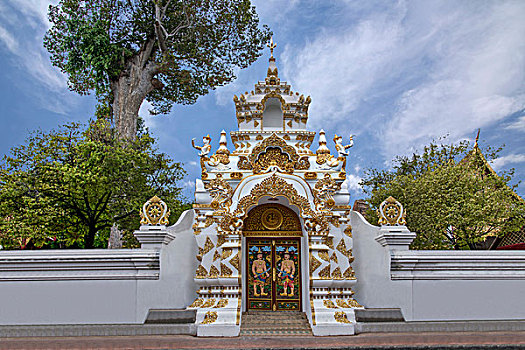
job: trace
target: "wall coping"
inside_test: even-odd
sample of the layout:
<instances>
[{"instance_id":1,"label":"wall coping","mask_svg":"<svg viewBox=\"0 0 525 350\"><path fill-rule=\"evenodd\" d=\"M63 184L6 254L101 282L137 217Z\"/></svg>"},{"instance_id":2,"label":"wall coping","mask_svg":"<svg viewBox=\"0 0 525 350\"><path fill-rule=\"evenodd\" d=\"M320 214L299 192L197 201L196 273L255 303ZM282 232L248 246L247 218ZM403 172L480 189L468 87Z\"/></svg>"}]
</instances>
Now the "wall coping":
<instances>
[{"instance_id":1,"label":"wall coping","mask_svg":"<svg viewBox=\"0 0 525 350\"><path fill-rule=\"evenodd\" d=\"M445 251L441 250L431 251L391 251L391 280L480 280L503 279L511 279L518 280L525 279L525 251Z\"/></svg>"},{"instance_id":2,"label":"wall coping","mask_svg":"<svg viewBox=\"0 0 525 350\"><path fill-rule=\"evenodd\" d=\"M156 250L134 249L94 249L90 250L51 250L29 251L0 251L0 281L47 281L70 280L128 280L159 279L160 267L160 253Z\"/></svg>"}]
</instances>

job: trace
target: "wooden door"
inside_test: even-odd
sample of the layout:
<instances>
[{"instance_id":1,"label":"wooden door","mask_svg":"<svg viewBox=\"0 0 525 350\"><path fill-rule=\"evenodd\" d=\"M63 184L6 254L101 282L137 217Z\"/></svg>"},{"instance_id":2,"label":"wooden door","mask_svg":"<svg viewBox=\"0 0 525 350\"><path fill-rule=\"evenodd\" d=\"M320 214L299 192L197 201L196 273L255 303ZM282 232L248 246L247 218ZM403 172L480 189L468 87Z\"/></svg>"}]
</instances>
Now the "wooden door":
<instances>
[{"instance_id":1,"label":"wooden door","mask_svg":"<svg viewBox=\"0 0 525 350\"><path fill-rule=\"evenodd\" d=\"M300 238L292 237L281 237L277 238L263 237L247 238L247 274L248 278L247 285L247 306L248 310L301 311L301 280L300 247Z\"/></svg>"}]
</instances>

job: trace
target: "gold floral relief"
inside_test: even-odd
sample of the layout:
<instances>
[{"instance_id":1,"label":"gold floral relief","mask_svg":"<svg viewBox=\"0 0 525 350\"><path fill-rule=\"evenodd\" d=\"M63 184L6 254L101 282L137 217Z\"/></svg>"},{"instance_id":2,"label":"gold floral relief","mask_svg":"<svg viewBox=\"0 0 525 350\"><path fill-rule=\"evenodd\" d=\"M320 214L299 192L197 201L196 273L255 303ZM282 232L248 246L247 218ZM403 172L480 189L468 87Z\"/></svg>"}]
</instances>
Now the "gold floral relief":
<instances>
[{"instance_id":1,"label":"gold floral relief","mask_svg":"<svg viewBox=\"0 0 525 350\"><path fill-rule=\"evenodd\" d=\"M231 277L231 276L233 273L231 269L227 266L225 264L221 263L220 265L221 271L221 276L224 277Z\"/></svg>"},{"instance_id":2,"label":"gold floral relief","mask_svg":"<svg viewBox=\"0 0 525 350\"><path fill-rule=\"evenodd\" d=\"M208 238L207 236L203 250L201 255L203 256L208 253L208 252L214 248L214 245L209 236Z\"/></svg>"},{"instance_id":3,"label":"gold floral relief","mask_svg":"<svg viewBox=\"0 0 525 350\"><path fill-rule=\"evenodd\" d=\"M220 255L219 250L216 249L213 257L213 261L215 261L221 258L221 253Z\"/></svg>"},{"instance_id":4,"label":"gold floral relief","mask_svg":"<svg viewBox=\"0 0 525 350\"><path fill-rule=\"evenodd\" d=\"M239 268L240 262L240 251L238 251L236 255L229 261L232 266L238 271L240 271L240 266Z\"/></svg>"},{"instance_id":5,"label":"gold floral relief","mask_svg":"<svg viewBox=\"0 0 525 350\"><path fill-rule=\"evenodd\" d=\"M228 304L228 299L221 299L216 303L218 304L213 307L215 308L223 308L227 306Z\"/></svg>"},{"instance_id":6,"label":"gold floral relief","mask_svg":"<svg viewBox=\"0 0 525 350\"><path fill-rule=\"evenodd\" d=\"M330 279L330 265L328 265L320 271L318 275L319 275L320 278L325 279Z\"/></svg>"},{"instance_id":7,"label":"gold floral relief","mask_svg":"<svg viewBox=\"0 0 525 350\"><path fill-rule=\"evenodd\" d=\"M335 261L333 262L338 263L338 260L335 252L333 252L330 258L330 261Z\"/></svg>"},{"instance_id":8,"label":"gold floral relief","mask_svg":"<svg viewBox=\"0 0 525 350\"><path fill-rule=\"evenodd\" d=\"M217 174L215 179L210 180L209 182L205 183L204 187L209 193L212 198L212 201L210 205L213 209L223 211L227 211L231 205L231 197L233 194L233 189L229 183L224 179L223 179L221 174Z\"/></svg>"},{"instance_id":9,"label":"gold floral relief","mask_svg":"<svg viewBox=\"0 0 525 350\"><path fill-rule=\"evenodd\" d=\"M241 179L243 176L244 175L240 172L234 172L230 173L230 178L235 179Z\"/></svg>"},{"instance_id":10,"label":"gold floral relief","mask_svg":"<svg viewBox=\"0 0 525 350\"><path fill-rule=\"evenodd\" d=\"M196 278L206 278L206 277L208 273L206 269L201 265L200 264L196 271Z\"/></svg>"},{"instance_id":11,"label":"gold floral relief","mask_svg":"<svg viewBox=\"0 0 525 350\"><path fill-rule=\"evenodd\" d=\"M216 300L215 298L211 298L207 300L202 304L201 308L210 308L215 304Z\"/></svg>"},{"instance_id":12,"label":"gold floral relief","mask_svg":"<svg viewBox=\"0 0 525 350\"><path fill-rule=\"evenodd\" d=\"M352 227L353 226L349 225L344 229L344 234L351 238L352 238Z\"/></svg>"},{"instance_id":13,"label":"gold floral relief","mask_svg":"<svg viewBox=\"0 0 525 350\"><path fill-rule=\"evenodd\" d=\"M351 298L348 300L348 305L349 303L350 307L356 308L359 308L363 306L361 305L355 300Z\"/></svg>"},{"instance_id":14,"label":"gold floral relief","mask_svg":"<svg viewBox=\"0 0 525 350\"><path fill-rule=\"evenodd\" d=\"M314 271L322 265L322 263L314 257L312 253L311 252L309 256L310 260L310 276L312 276L314 272Z\"/></svg>"},{"instance_id":15,"label":"gold floral relief","mask_svg":"<svg viewBox=\"0 0 525 350\"><path fill-rule=\"evenodd\" d=\"M220 275L220 271L218 270L216 266L212 265L210 269L209 277L212 278L216 278Z\"/></svg>"},{"instance_id":16,"label":"gold floral relief","mask_svg":"<svg viewBox=\"0 0 525 350\"><path fill-rule=\"evenodd\" d=\"M218 316L217 312L213 311L214 312L210 311L206 313L204 318L202 322L202 324L209 324L213 323L217 320Z\"/></svg>"},{"instance_id":17,"label":"gold floral relief","mask_svg":"<svg viewBox=\"0 0 525 350\"><path fill-rule=\"evenodd\" d=\"M323 303L326 308L337 309L337 307L333 302L332 300L326 299L322 301L324 302Z\"/></svg>"},{"instance_id":18,"label":"gold floral relief","mask_svg":"<svg viewBox=\"0 0 525 350\"><path fill-rule=\"evenodd\" d=\"M201 298L197 298L188 308L198 308L202 306L204 302L205 301Z\"/></svg>"},{"instance_id":19,"label":"gold floral relief","mask_svg":"<svg viewBox=\"0 0 525 350\"><path fill-rule=\"evenodd\" d=\"M389 196L386 200L381 203L378 210L379 222L378 220L379 225L392 225L390 226L399 225L406 225L406 213L401 203L391 196Z\"/></svg>"},{"instance_id":20,"label":"gold floral relief","mask_svg":"<svg viewBox=\"0 0 525 350\"><path fill-rule=\"evenodd\" d=\"M168 219L170 215L170 211L165 202L155 195L145 203L140 211L140 215L141 219L140 223L143 225L169 225Z\"/></svg>"},{"instance_id":21,"label":"gold floral relief","mask_svg":"<svg viewBox=\"0 0 525 350\"><path fill-rule=\"evenodd\" d=\"M219 234L217 237L218 237L217 242L217 248L221 247L226 241L226 236L224 235Z\"/></svg>"},{"instance_id":22,"label":"gold floral relief","mask_svg":"<svg viewBox=\"0 0 525 350\"><path fill-rule=\"evenodd\" d=\"M344 323L348 324L352 323L348 320L346 313L342 311L339 311L334 314L334 316L335 320L340 323Z\"/></svg>"},{"instance_id":23,"label":"gold floral relief","mask_svg":"<svg viewBox=\"0 0 525 350\"><path fill-rule=\"evenodd\" d=\"M341 308L350 308L350 304L349 306L345 301L346 300L341 299L337 299L336 302L337 306L339 306Z\"/></svg>"},{"instance_id":24,"label":"gold floral relief","mask_svg":"<svg viewBox=\"0 0 525 350\"><path fill-rule=\"evenodd\" d=\"M350 267L346 269L343 274L343 278L348 280L352 280L356 279L355 274L355 273L352 268L353 267Z\"/></svg>"},{"instance_id":25,"label":"gold floral relief","mask_svg":"<svg viewBox=\"0 0 525 350\"><path fill-rule=\"evenodd\" d=\"M340 272L340 267L336 267L332 273L332 278L335 279L342 279L341 270Z\"/></svg>"},{"instance_id":26,"label":"gold floral relief","mask_svg":"<svg viewBox=\"0 0 525 350\"><path fill-rule=\"evenodd\" d=\"M227 258L231 256L232 252L232 249L230 248L223 248L222 253L222 260L226 260Z\"/></svg>"},{"instance_id":27,"label":"gold floral relief","mask_svg":"<svg viewBox=\"0 0 525 350\"><path fill-rule=\"evenodd\" d=\"M328 262L330 259L327 251L319 251L318 256L323 260Z\"/></svg>"}]
</instances>

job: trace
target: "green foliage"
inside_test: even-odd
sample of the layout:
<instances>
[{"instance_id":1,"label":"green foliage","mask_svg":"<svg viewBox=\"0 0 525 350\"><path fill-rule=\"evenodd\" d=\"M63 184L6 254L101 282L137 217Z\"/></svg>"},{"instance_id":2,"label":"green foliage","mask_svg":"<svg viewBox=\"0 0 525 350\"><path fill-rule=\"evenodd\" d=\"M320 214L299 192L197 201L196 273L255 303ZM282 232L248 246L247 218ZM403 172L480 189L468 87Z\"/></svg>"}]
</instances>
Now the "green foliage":
<instances>
[{"instance_id":1,"label":"green foliage","mask_svg":"<svg viewBox=\"0 0 525 350\"><path fill-rule=\"evenodd\" d=\"M457 145L438 145L433 143L423 149L422 154L415 154L411 157L396 157L393 169L389 171L373 169L367 171L361 183L365 191L370 197L368 201L372 209L367 213L370 222L377 222L378 217L376 211L382 201L391 195L403 204L407 212L407 227L418 234L412 245L411 249L477 249L488 235L501 235L519 230L525 223L525 202L513 192L513 188L508 186L514 172L504 172L498 175L491 169L477 144L472 150L468 152L468 142L463 142ZM484 152L489 161L496 158L500 149L488 149Z\"/></svg>"},{"instance_id":2,"label":"green foliage","mask_svg":"<svg viewBox=\"0 0 525 350\"><path fill-rule=\"evenodd\" d=\"M48 133L40 131L33 132L23 145L12 148L10 156L4 156L0 169L0 243L6 248L17 248L30 240L35 247L106 247L110 228L115 222L126 231L125 236L129 238L129 245L133 246L130 232L139 226L139 209L145 201L156 194L168 204L175 219L187 205L182 202L181 189L176 185L185 173L180 164L172 161L166 154L157 151L155 141L146 130L142 131L134 142L122 142L116 138L111 128L104 121L100 120L90 124L87 128L75 123L65 125Z\"/></svg>"},{"instance_id":3,"label":"green foliage","mask_svg":"<svg viewBox=\"0 0 525 350\"><path fill-rule=\"evenodd\" d=\"M198 96L206 94L210 89L227 84L235 78L235 69L246 67L257 59L271 33L266 27L260 30L257 13L248 0L87 0L61 0L57 5L49 7L49 19L52 25L44 39L44 44L51 55L52 63L68 75L70 88L78 93L85 94L94 91L98 97L104 99L109 94L114 93L112 85L120 76L132 74L131 69L148 70L148 84L155 76L157 88L149 92L146 98L159 113L168 113L173 103L190 104L195 102Z\"/></svg>"}]
</instances>

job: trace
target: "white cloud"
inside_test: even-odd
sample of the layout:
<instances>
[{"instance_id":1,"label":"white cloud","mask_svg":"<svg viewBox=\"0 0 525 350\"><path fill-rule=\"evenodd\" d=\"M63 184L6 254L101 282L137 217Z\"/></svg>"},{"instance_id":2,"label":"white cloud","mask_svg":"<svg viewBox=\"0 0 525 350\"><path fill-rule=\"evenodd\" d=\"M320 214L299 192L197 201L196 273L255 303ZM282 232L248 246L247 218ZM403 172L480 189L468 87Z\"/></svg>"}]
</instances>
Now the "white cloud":
<instances>
[{"instance_id":1,"label":"white cloud","mask_svg":"<svg viewBox=\"0 0 525 350\"><path fill-rule=\"evenodd\" d=\"M525 162L525 154L511 154L505 156L494 159L491 163L492 167L496 170L502 169L505 165L515 163L520 163Z\"/></svg>"},{"instance_id":2,"label":"white cloud","mask_svg":"<svg viewBox=\"0 0 525 350\"><path fill-rule=\"evenodd\" d=\"M355 192L362 192L362 188L359 184L359 182L363 179L357 175L351 174L350 173L347 177L346 182L349 190Z\"/></svg>"},{"instance_id":3,"label":"white cloud","mask_svg":"<svg viewBox=\"0 0 525 350\"><path fill-rule=\"evenodd\" d=\"M140 109L139 110L139 115L144 121L146 127L153 131L153 129L157 126L157 122L156 117L150 114L149 110L153 110L154 108L152 104L145 100L144 100L141 105Z\"/></svg>"},{"instance_id":4,"label":"white cloud","mask_svg":"<svg viewBox=\"0 0 525 350\"><path fill-rule=\"evenodd\" d=\"M295 90L313 96L310 111L310 126L316 128L320 126L344 128L358 134L365 130L375 130L385 158L391 159L393 155L406 153L448 133L453 142L472 133L476 128L490 126L525 108L524 68L525 64L525 2L499 1L488 2L483 6L470 2L438 1L415 2L397 2L389 8L379 7L345 28L325 28L302 48L286 46L281 58L284 73L293 81Z\"/></svg>"},{"instance_id":5,"label":"white cloud","mask_svg":"<svg viewBox=\"0 0 525 350\"><path fill-rule=\"evenodd\" d=\"M521 131L525 131L525 115L520 117L519 118L510 124L505 127L507 129L512 129Z\"/></svg>"},{"instance_id":6,"label":"white cloud","mask_svg":"<svg viewBox=\"0 0 525 350\"><path fill-rule=\"evenodd\" d=\"M2 41L10 52L13 53L17 53L18 51L18 43L15 39L6 29L1 26L0 27L0 41Z\"/></svg>"}]
</instances>

